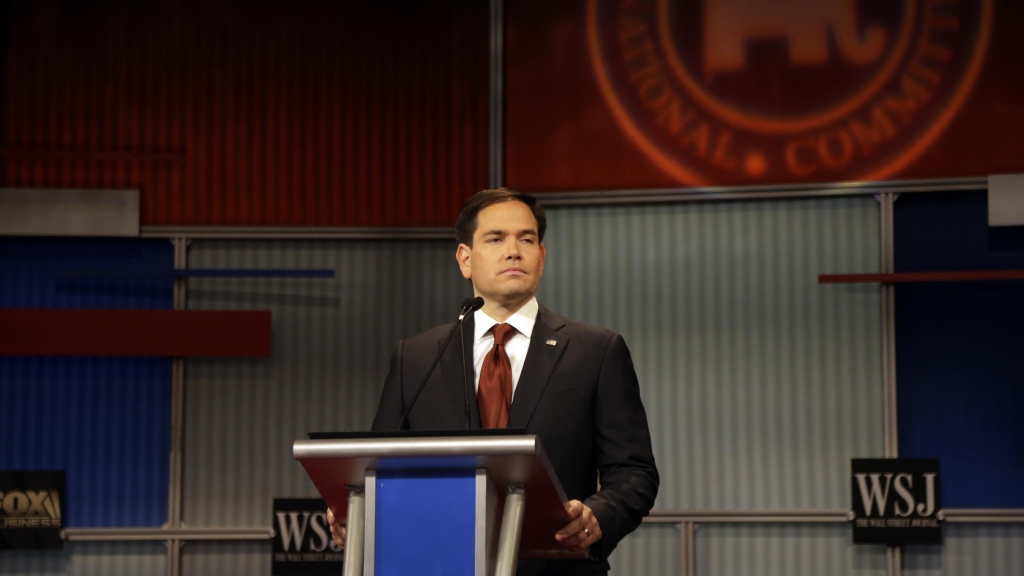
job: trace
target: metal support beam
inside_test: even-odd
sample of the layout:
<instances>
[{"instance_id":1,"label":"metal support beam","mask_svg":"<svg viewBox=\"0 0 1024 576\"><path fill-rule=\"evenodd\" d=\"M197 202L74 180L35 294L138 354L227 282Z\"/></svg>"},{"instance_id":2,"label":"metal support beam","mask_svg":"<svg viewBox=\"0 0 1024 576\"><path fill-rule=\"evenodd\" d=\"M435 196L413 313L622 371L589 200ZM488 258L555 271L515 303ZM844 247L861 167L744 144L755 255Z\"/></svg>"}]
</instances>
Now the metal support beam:
<instances>
[{"instance_id":1,"label":"metal support beam","mask_svg":"<svg viewBox=\"0 0 1024 576\"><path fill-rule=\"evenodd\" d=\"M881 293L881 331L883 382L883 422L884 456L888 458L897 458L899 453L898 446L895 327L895 285L883 283L880 287ZM899 195L890 191L876 195L880 203L880 268L882 273L891 273L895 272L894 227L894 202ZM901 547L890 545L887 549L887 576L900 576L902 571L902 562Z\"/></svg>"},{"instance_id":2,"label":"metal support beam","mask_svg":"<svg viewBox=\"0 0 1024 576\"><path fill-rule=\"evenodd\" d=\"M139 235L144 238L232 239L263 240L422 240L437 239L450 240L454 238L454 229L447 227L329 227L225 226L142 226Z\"/></svg>"},{"instance_id":3,"label":"metal support beam","mask_svg":"<svg viewBox=\"0 0 1024 576\"><path fill-rule=\"evenodd\" d=\"M274 530L267 528L224 527L196 529L180 528L176 529L164 528L68 528L63 531L63 537L69 541L156 541L179 542L191 540L198 541L228 541L267 540L271 538Z\"/></svg>"},{"instance_id":4,"label":"metal support beam","mask_svg":"<svg viewBox=\"0 0 1024 576\"><path fill-rule=\"evenodd\" d=\"M499 535L498 550L495 571L496 576L511 576L515 574L518 561L518 555L527 496L525 488L521 485L504 486L506 495L502 520Z\"/></svg>"},{"instance_id":5,"label":"metal support beam","mask_svg":"<svg viewBox=\"0 0 1024 576\"><path fill-rule=\"evenodd\" d=\"M895 287L891 284L884 284L880 287L881 293L881 328L883 383L884 456L888 458L898 458L898 445L895 342L895 304L894 299ZM890 274L894 272L894 205L897 195L892 193L885 193L878 196L880 203L880 272Z\"/></svg>"},{"instance_id":6,"label":"metal support beam","mask_svg":"<svg viewBox=\"0 0 1024 576\"><path fill-rule=\"evenodd\" d=\"M677 525L681 532L682 576L696 576L695 532L697 524L690 522L682 522Z\"/></svg>"},{"instance_id":7,"label":"metal support beam","mask_svg":"<svg viewBox=\"0 0 1024 576\"><path fill-rule=\"evenodd\" d=\"M894 194L986 190L989 181L985 178L946 178L932 179L867 182L844 182L813 184L788 184L745 186L724 186L689 188L639 189L602 190L571 192L546 192L538 193L545 207L694 202L713 202L747 200L764 200L790 198L881 195L885 193Z\"/></svg>"},{"instance_id":8,"label":"metal support beam","mask_svg":"<svg viewBox=\"0 0 1024 576\"><path fill-rule=\"evenodd\" d=\"M172 362L171 441L169 475L168 516L166 527L172 531L182 529L182 505L184 414L185 374L185 358L174 358ZM181 547L184 539L176 538L168 538L166 542L167 552L167 576L179 576L181 572ZM182 277L174 279L173 292L173 310L185 310L187 299L187 278ZM179 270L187 268L187 248L190 241L185 238L174 238L172 242L174 247L174 269Z\"/></svg>"},{"instance_id":9,"label":"metal support beam","mask_svg":"<svg viewBox=\"0 0 1024 576\"><path fill-rule=\"evenodd\" d=\"M504 182L503 170L504 166L504 84L505 66L504 43L505 30L504 17L504 0L490 0L489 5L490 24L489 97L488 136L488 187L493 188L502 186Z\"/></svg>"},{"instance_id":10,"label":"metal support beam","mask_svg":"<svg viewBox=\"0 0 1024 576\"><path fill-rule=\"evenodd\" d=\"M1024 509L943 509L937 513L939 520L950 523L1020 523L1024 524Z\"/></svg>"},{"instance_id":11,"label":"metal support beam","mask_svg":"<svg viewBox=\"0 0 1024 576\"><path fill-rule=\"evenodd\" d=\"M833 523L848 522L853 519L852 511L843 510L792 510L764 511L722 510L683 510L681 511L654 511L642 520L646 523L691 523L695 524L706 523Z\"/></svg>"},{"instance_id":12,"label":"metal support beam","mask_svg":"<svg viewBox=\"0 0 1024 576\"><path fill-rule=\"evenodd\" d=\"M643 523L666 523L682 525L684 523L702 524L711 523L741 523L764 524L787 523L835 523L852 522L855 517L853 511L839 510L780 510L776 511L738 510L664 510L653 511L643 519ZM937 514L939 520L950 523L1017 523L1024 524L1024 509L941 509Z\"/></svg>"},{"instance_id":13,"label":"metal support beam","mask_svg":"<svg viewBox=\"0 0 1024 576\"><path fill-rule=\"evenodd\" d=\"M365 490L361 487L348 486L348 506L346 523L345 556L343 576L361 576L363 572L363 559L365 531Z\"/></svg>"},{"instance_id":14,"label":"metal support beam","mask_svg":"<svg viewBox=\"0 0 1024 576\"><path fill-rule=\"evenodd\" d=\"M902 571L902 550L900 546L887 546L887 575L900 575Z\"/></svg>"}]
</instances>

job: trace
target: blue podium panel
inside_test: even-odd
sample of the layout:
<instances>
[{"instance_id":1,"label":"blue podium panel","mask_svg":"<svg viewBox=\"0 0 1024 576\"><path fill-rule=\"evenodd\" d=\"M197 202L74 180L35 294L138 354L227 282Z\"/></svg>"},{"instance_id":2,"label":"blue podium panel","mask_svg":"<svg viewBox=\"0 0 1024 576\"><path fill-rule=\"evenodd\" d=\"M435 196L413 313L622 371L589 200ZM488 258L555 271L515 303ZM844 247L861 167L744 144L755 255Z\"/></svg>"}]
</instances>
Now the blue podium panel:
<instances>
[{"instance_id":1,"label":"blue podium panel","mask_svg":"<svg viewBox=\"0 0 1024 576\"><path fill-rule=\"evenodd\" d=\"M427 472L415 474L379 471L376 480L374 563L375 576L435 575L440 576L473 576L475 567L476 480L475 469L447 472Z\"/></svg>"}]
</instances>

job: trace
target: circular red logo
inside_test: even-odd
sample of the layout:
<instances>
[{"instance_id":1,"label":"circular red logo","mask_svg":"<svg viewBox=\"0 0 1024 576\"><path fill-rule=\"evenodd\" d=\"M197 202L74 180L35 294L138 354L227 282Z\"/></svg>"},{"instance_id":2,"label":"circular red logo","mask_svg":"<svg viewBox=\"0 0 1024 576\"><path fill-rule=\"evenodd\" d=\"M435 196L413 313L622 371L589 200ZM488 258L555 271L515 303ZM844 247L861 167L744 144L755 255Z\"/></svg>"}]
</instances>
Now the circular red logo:
<instances>
[{"instance_id":1,"label":"circular red logo","mask_svg":"<svg viewBox=\"0 0 1024 576\"><path fill-rule=\"evenodd\" d=\"M710 0L677 3L667 0L588 0L587 11L589 53L601 90L622 130L656 165L683 184L866 180L885 179L911 162L937 138L960 108L976 80L988 48L994 0Z\"/></svg>"}]
</instances>

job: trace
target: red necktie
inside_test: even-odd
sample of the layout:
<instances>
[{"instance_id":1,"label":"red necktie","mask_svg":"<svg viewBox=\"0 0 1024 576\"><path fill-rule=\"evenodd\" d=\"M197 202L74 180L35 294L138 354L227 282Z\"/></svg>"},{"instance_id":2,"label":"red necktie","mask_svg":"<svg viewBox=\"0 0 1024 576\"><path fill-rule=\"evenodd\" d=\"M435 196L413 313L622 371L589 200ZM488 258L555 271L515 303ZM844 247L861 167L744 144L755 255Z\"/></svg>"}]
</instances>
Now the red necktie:
<instances>
[{"instance_id":1,"label":"red necktie","mask_svg":"<svg viewBox=\"0 0 1024 576\"><path fill-rule=\"evenodd\" d=\"M478 393L478 404L482 427L486 429L507 427L512 397L512 373L510 361L505 349L505 345L514 333L513 326L504 323L493 326L494 343L490 352L485 356L481 371Z\"/></svg>"}]
</instances>

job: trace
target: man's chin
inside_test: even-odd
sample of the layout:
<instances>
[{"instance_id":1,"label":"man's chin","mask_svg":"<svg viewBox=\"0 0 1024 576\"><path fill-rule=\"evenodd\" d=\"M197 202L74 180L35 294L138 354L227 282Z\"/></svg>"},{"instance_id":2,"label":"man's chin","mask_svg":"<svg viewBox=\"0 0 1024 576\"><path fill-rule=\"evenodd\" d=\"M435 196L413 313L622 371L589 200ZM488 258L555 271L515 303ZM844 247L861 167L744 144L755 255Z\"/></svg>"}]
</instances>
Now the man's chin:
<instances>
[{"instance_id":1,"label":"man's chin","mask_svg":"<svg viewBox=\"0 0 1024 576\"><path fill-rule=\"evenodd\" d=\"M535 295L535 291L531 291L528 287L525 286L521 287L505 287L508 288L492 295L490 299L502 304L511 304L528 300ZM488 298L484 295L485 302Z\"/></svg>"}]
</instances>

